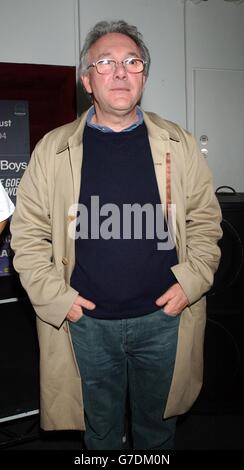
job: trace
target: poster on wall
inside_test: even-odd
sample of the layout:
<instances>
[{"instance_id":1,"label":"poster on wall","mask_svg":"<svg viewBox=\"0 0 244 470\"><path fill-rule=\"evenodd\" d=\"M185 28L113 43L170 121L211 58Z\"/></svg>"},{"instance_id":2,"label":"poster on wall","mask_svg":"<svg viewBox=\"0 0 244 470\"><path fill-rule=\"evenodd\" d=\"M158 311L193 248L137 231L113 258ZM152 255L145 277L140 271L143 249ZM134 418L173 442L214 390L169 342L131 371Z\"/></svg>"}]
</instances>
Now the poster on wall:
<instances>
[{"instance_id":1,"label":"poster on wall","mask_svg":"<svg viewBox=\"0 0 244 470\"><path fill-rule=\"evenodd\" d=\"M23 100L0 100L0 181L14 204L16 203L16 192L21 178L27 166L30 156L29 118L28 102ZM0 240L0 276L5 276L10 275L13 271L11 250L10 247L10 235L9 228L6 228Z\"/></svg>"}]
</instances>

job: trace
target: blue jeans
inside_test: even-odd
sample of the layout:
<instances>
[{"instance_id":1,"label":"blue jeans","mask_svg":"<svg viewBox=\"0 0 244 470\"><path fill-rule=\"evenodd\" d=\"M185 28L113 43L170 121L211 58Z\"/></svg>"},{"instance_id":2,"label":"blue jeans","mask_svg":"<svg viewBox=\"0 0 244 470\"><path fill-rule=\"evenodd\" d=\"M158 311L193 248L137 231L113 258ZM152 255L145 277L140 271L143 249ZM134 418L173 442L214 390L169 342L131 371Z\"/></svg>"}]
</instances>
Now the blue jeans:
<instances>
[{"instance_id":1,"label":"blue jeans","mask_svg":"<svg viewBox=\"0 0 244 470\"><path fill-rule=\"evenodd\" d=\"M100 320L83 315L77 323L70 323L70 329L75 352L82 379L83 395L86 429L84 438L87 449L95 450L106 450L123 449L122 439L125 432L125 407L128 388L131 413L131 432L134 450L150 450L173 449L176 418L162 419L171 383L175 360L179 321L179 317L170 317L160 309L147 315L134 318L118 320Z\"/></svg>"}]
</instances>

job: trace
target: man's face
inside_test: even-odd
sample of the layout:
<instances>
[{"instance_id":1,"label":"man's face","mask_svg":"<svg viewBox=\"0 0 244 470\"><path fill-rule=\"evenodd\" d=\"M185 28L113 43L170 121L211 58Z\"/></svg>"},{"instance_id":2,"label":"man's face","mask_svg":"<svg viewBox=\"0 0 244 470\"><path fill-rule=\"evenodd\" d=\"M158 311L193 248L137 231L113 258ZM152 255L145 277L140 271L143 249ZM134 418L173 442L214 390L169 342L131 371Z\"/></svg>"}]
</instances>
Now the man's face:
<instances>
[{"instance_id":1,"label":"man's face","mask_svg":"<svg viewBox=\"0 0 244 470\"><path fill-rule=\"evenodd\" d=\"M142 94L145 82L145 77L142 72L134 74L128 73L123 65L119 64L111 73L104 75L99 74L95 67L90 67L88 73L81 77L87 92L93 94L94 102L96 109L103 113L108 113L119 116L125 115L132 111L140 99ZM105 58L113 59L117 61L121 61L130 57L136 57L141 58L140 50L133 40L127 36L119 33L108 33L96 41L90 49L88 56L88 63L90 64Z\"/></svg>"}]
</instances>

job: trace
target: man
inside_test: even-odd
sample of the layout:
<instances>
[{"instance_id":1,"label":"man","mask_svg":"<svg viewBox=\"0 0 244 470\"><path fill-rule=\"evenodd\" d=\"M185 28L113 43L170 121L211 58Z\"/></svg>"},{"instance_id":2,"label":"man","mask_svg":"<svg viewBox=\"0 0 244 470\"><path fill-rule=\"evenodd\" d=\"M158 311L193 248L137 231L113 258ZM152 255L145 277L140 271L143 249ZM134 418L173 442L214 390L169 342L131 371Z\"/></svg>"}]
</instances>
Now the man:
<instances>
[{"instance_id":1,"label":"man","mask_svg":"<svg viewBox=\"0 0 244 470\"><path fill-rule=\"evenodd\" d=\"M8 219L12 214L14 210L14 206L12 202L1 183L0 181L0 234L1 234L5 227L7 223Z\"/></svg>"},{"instance_id":2,"label":"man","mask_svg":"<svg viewBox=\"0 0 244 470\"><path fill-rule=\"evenodd\" d=\"M122 21L99 22L88 35L81 53L81 79L86 92L92 96L93 107L79 119L46 135L37 146L19 187L16 210L12 224L12 246L15 251L15 267L36 311L40 350L41 378L41 421L43 429L85 429L85 444L88 449L123 449L125 401L129 394L133 449L169 449L173 447L176 415L187 411L198 395L202 381L202 360L205 319L205 294L211 286L219 260L218 240L221 236L219 207L213 192L211 176L192 136L178 126L151 113L144 113L137 105L142 95L150 65L149 53L137 28Z\"/></svg>"}]
</instances>

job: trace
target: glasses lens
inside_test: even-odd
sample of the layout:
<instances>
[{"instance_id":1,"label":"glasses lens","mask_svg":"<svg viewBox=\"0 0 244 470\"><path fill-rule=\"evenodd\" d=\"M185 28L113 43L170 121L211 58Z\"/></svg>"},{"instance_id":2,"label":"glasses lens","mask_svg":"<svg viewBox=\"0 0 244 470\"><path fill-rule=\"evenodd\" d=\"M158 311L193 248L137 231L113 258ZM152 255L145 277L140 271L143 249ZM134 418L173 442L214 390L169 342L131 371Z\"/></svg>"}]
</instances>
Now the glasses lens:
<instances>
[{"instance_id":1,"label":"glasses lens","mask_svg":"<svg viewBox=\"0 0 244 470\"><path fill-rule=\"evenodd\" d=\"M124 64L123 65L129 73L139 73L143 71L144 69L144 62L142 59L136 58L128 58L121 62L116 62L115 60L109 59L105 59L97 61L96 64L97 72L100 74L109 74L113 72L116 67L120 64Z\"/></svg>"},{"instance_id":2,"label":"glasses lens","mask_svg":"<svg viewBox=\"0 0 244 470\"><path fill-rule=\"evenodd\" d=\"M101 60L96 63L97 71L98 73L103 74L107 74L111 73L114 69L116 62L111 60Z\"/></svg>"},{"instance_id":3,"label":"glasses lens","mask_svg":"<svg viewBox=\"0 0 244 470\"><path fill-rule=\"evenodd\" d=\"M139 73L143 71L144 67L144 63L142 59L130 58L124 61L125 66L128 72L133 73Z\"/></svg>"}]
</instances>

